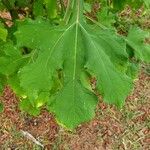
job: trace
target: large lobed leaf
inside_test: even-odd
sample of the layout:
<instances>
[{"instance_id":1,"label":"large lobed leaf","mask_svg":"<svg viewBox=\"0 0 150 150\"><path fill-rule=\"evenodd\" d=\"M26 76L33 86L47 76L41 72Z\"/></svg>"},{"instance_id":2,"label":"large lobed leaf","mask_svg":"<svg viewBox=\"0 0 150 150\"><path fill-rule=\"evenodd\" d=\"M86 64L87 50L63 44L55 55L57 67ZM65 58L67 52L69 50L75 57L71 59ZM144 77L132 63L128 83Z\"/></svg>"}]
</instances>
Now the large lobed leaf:
<instances>
[{"instance_id":1,"label":"large lobed leaf","mask_svg":"<svg viewBox=\"0 0 150 150\"><path fill-rule=\"evenodd\" d=\"M80 10L81 6L79 1L77 1L77 6L74 12L74 14L70 22L66 27L62 26L53 27L48 23L39 20L35 21L29 20L19 27L17 32L15 34L19 48L25 46L34 49L38 49L38 57L35 62L29 64L22 68L19 72L21 87L25 90L27 97L35 103L40 100L43 101L47 100L48 109L55 113L58 122L71 129L75 127L82 122L87 121L92 118L93 118L95 109L97 102L97 98L92 90L90 90L87 75L95 76L97 80L97 88L103 96L105 102L116 105L120 107L124 102L125 98L128 94L132 87L132 80L126 75L127 63L127 56L125 43L123 39L115 34L113 31L106 30L102 30L98 27L94 27L86 24ZM55 81L60 82L57 88L52 85L55 85ZM60 69L63 75L59 76ZM84 76L83 74L88 74Z\"/></svg>"}]
</instances>

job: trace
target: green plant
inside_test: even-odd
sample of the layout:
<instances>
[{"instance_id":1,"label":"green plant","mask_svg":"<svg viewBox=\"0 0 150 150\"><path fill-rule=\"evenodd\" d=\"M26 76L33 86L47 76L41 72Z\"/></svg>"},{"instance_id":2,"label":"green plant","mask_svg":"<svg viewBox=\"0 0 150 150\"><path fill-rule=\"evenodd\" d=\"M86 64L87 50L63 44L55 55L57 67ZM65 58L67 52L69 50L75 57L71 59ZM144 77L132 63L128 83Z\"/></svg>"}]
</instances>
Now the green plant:
<instances>
[{"instance_id":1,"label":"green plant","mask_svg":"<svg viewBox=\"0 0 150 150\"><path fill-rule=\"evenodd\" d=\"M94 20L90 19L93 22L88 23L85 16L83 14L83 0L73 0L68 1L68 5L65 11L61 0L57 6L55 2L50 0L32 1L9 1L11 5L8 6L2 1L4 5L10 13L12 17L13 25L9 29L5 24L5 19L1 19L3 24L0 28L0 40L0 72L1 86L7 84L21 97L20 108L32 115L38 115L43 105L51 112L55 113L58 123L70 129L74 128L79 124L93 118L98 99L90 83L91 78L96 78L96 89L103 97L104 101L110 104L114 104L120 108L124 103L126 97L132 89L133 85L133 81L138 71L138 65L140 61L150 62L150 46L144 43L145 38L149 37L149 34L137 27L130 28L127 36L118 35L115 29L110 26L109 20L102 25ZM18 20L20 11L23 11L24 19L22 20ZM25 8L27 5L29 9L27 12ZM111 5L117 4L114 1ZM107 7L109 7L110 3L107 3ZM61 13L64 13L63 18Z\"/></svg>"},{"instance_id":2,"label":"green plant","mask_svg":"<svg viewBox=\"0 0 150 150\"><path fill-rule=\"evenodd\" d=\"M3 108L4 110L3 106L3 105L4 104L0 103L0 113L3 112Z\"/></svg>"}]
</instances>

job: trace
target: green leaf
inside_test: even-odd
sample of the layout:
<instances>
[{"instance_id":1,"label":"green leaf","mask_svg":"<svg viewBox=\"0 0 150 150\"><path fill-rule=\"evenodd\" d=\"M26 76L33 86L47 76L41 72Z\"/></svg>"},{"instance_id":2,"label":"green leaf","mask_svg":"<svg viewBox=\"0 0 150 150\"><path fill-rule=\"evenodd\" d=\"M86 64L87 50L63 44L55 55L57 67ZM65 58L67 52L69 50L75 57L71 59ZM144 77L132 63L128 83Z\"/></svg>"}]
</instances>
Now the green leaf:
<instances>
[{"instance_id":1,"label":"green leaf","mask_svg":"<svg viewBox=\"0 0 150 150\"><path fill-rule=\"evenodd\" d=\"M143 0L145 4L146 7L149 8L150 8L150 1L148 0Z\"/></svg>"},{"instance_id":2,"label":"green leaf","mask_svg":"<svg viewBox=\"0 0 150 150\"><path fill-rule=\"evenodd\" d=\"M133 1L129 0L126 0L126 3L131 7L133 8L131 9L137 9L141 7L144 3L144 0L131 0Z\"/></svg>"},{"instance_id":3,"label":"green leaf","mask_svg":"<svg viewBox=\"0 0 150 150\"><path fill-rule=\"evenodd\" d=\"M25 98L26 98L26 96L23 90L20 86L20 81L17 75L18 74L16 74L9 76L7 79L7 83L11 88L17 95L22 97Z\"/></svg>"},{"instance_id":4,"label":"green leaf","mask_svg":"<svg viewBox=\"0 0 150 150\"><path fill-rule=\"evenodd\" d=\"M113 0L113 8L117 10L119 10L123 9L126 3L126 0Z\"/></svg>"},{"instance_id":5,"label":"green leaf","mask_svg":"<svg viewBox=\"0 0 150 150\"><path fill-rule=\"evenodd\" d=\"M125 9L123 8L127 5L131 7L133 9L137 9L141 7L145 2L147 3L145 4L149 4L146 2L147 0L112 0L113 4L113 8L118 11L119 11L123 9Z\"/></svg>"},{"instance_id":6,"label":"green leaf","mask_svg":"<svg viewBox=\"0 0 150 150\"><path fill-rule=\"evenodd\" d=\"M4 104L0 103L0 113L2 113L4 109L3 105Z\"/></svg>"},{"instance_id":7,"label":"green leaf","mask_svg":"<svg viewBox=\"0 0 150 150\"><path fill-rule=\"evenodd\" d=\"M44 2L46 6L47 13L49 18L55 18L57 15L57 0L44 0Z\"/></svg>"},{"instance_id":8,"label":"green leaf","mask_svg":"<svg viewBox=\"0 0 150 150\"><path fill-rule=\"evenodd\" d=\"M103 7L105 8L102 8L100 12L98 14L98 21L102 24L108 27L112 27L112 26L116 21L115 20L115 16L112 12L111 13L107 7Z\"/></svg>"},{"instance_id":9,"label":"green leaf","mask_svg":"<svg viewBox=\"0 0 150 150\"><path fill-rule=\"evenodd\" d=\"M84 8L85 12L91 12L92 8L91 4L85 2L84 4Z\"/></svg>"},{"instance_id":10,"label":"green leaf","mask_svg":"<svg viewBox=\"0 0 150 150\"><path fill-rule=\"evenodd\" d=\"M3 51L2 50L3 54L0 55L0 73L4 75L8 76L18 71L18 70L26 61L26 57L27 59L26 55L25 57L22 56L21 51L18 50L20 49L16 49L18 48L14 46L11 42L6 42L8 43L4 43L2 47L1 47Z\"/></svg>"},{"instance_id":11,"label":"green leaf","mask_svg":"<svg viewBox=\"0 0 150 150\"><path fill-rule=\"evenodd\" d=\"M16 5L20 7L25 7L30 5L31 1L32 0L12 0L10 1L15 1Z\"/></svg>"},{"instance_id":12,"label":"green leaf","mask_svg":"<svg viewBox=\"0 0 150 150\"><path fill-rule=\"evenodd\" d=\"M30 100L32 101L32 105L37 102L38 104L38 96L41 99L48 98L49 103L48 108L50 111L54 112L59 123L64 125L68 128L72 129L81 123L89 120L93 118L95 113L95 110L98 100L94 93L89 86L87 76L82 74L87 73L93 75L97 78L97 88L103 96L105 102L116 105L120 108L122 106L126 97L129 93L132 87L132 80L126 74L128 56L126 51L125 42L121 37L116 35L114 31L104 30L98 27L94 28L90 25L87 25L81 12L82 7L80 5L79 1L77 1L76 8L73 12L72 18L67 26L61 26L51 27L51 25L42 21L37 20L33 21L30 20L23 25L19 27L15 35L17 39L18 46L25 46L32 48L39 49L38 56L36 61L20 69L20 80L21 86ZM54 82L53 78L56 77L60 68L62 71L63 81L61 87L50 96L49 95L53 89ZM44 96L39 94L44 91Z\"/></svg>"},{"instance_id":13,"label":"green leaf","mask_svg":"<svg viewBox=\"0 0 150 150\"><path fill-rule=\"evenodd\" d=\"M8 35L7 28L6 30L1 22L0 23L0 40L6 41L7 35Z\"/></svg>"},{"instance_id":14,"label":"green leaf","mask_svg":"<svg viewBox=\"0 0 150 150\"><path fill-rule=\"evenodd\" d=\"M149 37L149 33L145 31L144 31L139 28L133 27L135 28L131 28L129 31L128 35L126 39L127 43L133 50L135 57L139 60L147 62L150 62L150 46L149 44L145 44L145 39Z\"/></svg>"},{"instance_id":15,"label":"green leaf","mask_svg":"<svg viewBox=\"0 0 150 150\"><path fill-rule=\"evenodd\" d=\"M43 16L44 14L44 9L43 0L38 0L34 2L33 7L33 13L36 17L39 16Z\"/></svg>"},{"instance_id":16,"label":"green leaf","mask_svg":"<svg viewBox=\"0 0 150 150\"><path fill-rule=\"evenodd\" d=\"M5 8L5 7L3 3L2 4L2 0L0 0L0 10L6 9Z\"/></svg>"},{"instance_id":17,"label":"green leaf","mask_svg":"<svg viewBox=\"0 0 150 150\"><path fill-rule=\"evenodd\" d=\"M27 112L31 115L36 116L40 114L40 109L33 106L29 100L28 99L25 99L21 100L21 101L19 105L19 108L23 111Z\"/></svg>"},{"instance_id":18,"label":"green leaf","mask_svg":"<svg viewBox=\"0 0 150 150\"><path fill-rule=\"evenodd\" d=\"M132 63L129 63L127 71L127 75L131 77L132 79L136 79L138 77L139 69L139 64L134 62L130 62Z\"/></svg>"},{"instance_id":19,"label":"green leaf","mask_svg":"<svg viewBox=\"0 0 150 150\"><path fill-rule=\"evenodd\" d=\"M34 56L36 52L34 51L29 54L25 55L26 54L22 54L21 50L19 50L16 46L15 47L11 41L6 41L8 42L0 42L0 93L2 92L5 85L9 85L14 91L14 92L18 94L19 96L24 97L26 96L23 90L20 86L20 81L18 77L18 73L20 68L24 66L25 64L29 64L30 62L34 61Z\"/></svg>"},{"instance_id":20,"label":"green leaf","mask_svg":"<svg viewBox=\"0 0 150 150\"><path fill-rule=\"evenodd\" d=\"M0 74L0 96L2 94L4 87L7 82L6 77L5 76Z\"/></svg>"},{"instance_id":21,"label":"green leaf","mask_svg":"<svg viewBox=\"0 0 150 150\"><path fill-rule=\"evenodd\" d=\"M2 79L0 77L0 95L3 89L3 84L2 86L1 81Z\"/></svg>"}]
</instances>

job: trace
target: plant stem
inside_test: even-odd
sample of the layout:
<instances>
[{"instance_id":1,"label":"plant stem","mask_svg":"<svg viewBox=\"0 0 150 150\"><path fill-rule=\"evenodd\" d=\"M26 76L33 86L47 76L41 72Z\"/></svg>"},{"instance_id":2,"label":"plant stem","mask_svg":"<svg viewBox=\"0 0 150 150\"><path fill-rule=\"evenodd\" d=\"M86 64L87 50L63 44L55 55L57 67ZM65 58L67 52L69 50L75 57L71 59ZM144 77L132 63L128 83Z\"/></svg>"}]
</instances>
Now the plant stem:
<instances>
[{"instance_id":1,"label":"plant stem","mask_svg":"<svg viewBox=\"0 0 150 150\"><path fill-rule=\"evenodd\" d=\"M68 2L65 15L64 14L64 19L63 19L65 23L66 24L67 24L69 20L73 9L74 1L75 0L68 0Z\"/></svg>"},{"instance_id":2,"label":"plant stem","mask_svg":"<svg viewBox=\"0 0 150 150\"><path fill-rule=\"evenodd\" d=\"M65 8L63 0L59 0L61 7L61 13L64 14Z\"/></svg>"}]
</instances>

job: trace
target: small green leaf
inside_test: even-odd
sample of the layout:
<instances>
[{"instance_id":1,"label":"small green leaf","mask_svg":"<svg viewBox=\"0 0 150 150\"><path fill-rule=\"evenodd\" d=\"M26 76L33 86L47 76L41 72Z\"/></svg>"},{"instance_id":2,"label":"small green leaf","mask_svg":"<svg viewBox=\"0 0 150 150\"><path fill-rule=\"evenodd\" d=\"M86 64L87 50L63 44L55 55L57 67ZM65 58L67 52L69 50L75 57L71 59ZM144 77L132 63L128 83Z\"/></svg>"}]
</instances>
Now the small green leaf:
<instances>
[{"instance_id":1,"label":"small green leaf","mask_svg":"<svg viewBox=\"0 0 150 150\"><path fill-rule=\"evenodd\" d=\"M4 87L7 82L7 81L5 76L0 74L0 95L1 95L4 89Z\"/></svg>"},{"instance_id":2,"label":"small green leaf","mask_svg":"<svg viewBox=\"0 0 150 150\"><path fill-rule=\"evenodd\" d=\"M8 33L7 29L5 29L3 25L0 23L0 39L4 41L6 41L6 40Z\"/></svg>"},{"instance_id":3,"label":"small green leaf","mask_svg":"<svg viewBox=\"0 0 150 150\"><path fill-rule=\"evenodd\" d=\"M15 1L14 4L15 2L17 6L21 7L25 7L30 5L31 1L32 0L12 0L10 1Z\"/></svg>"},{"instance_id":4,"label":"small green leaf","mask_svg":"<svg viewBox=\"0 0 150 150\"><path fill-rule=\"evenodd\" d=\"M0 113L2 113L4 109L4 107L2 103L0 101Z\"/></svg>"},{"instance_id":5,"label":"small green leaf","mask_svg":"<svg viewBox=\"0 0 150 150\"><path fill-rule=\"evenodd\" d=\"M23 111L27 112L31 115L36 116L40 114L40 109L36 107L34 107L28 99L25 99L21 100L21 101L19 105L20 109Z\"/></svg>"},{"instance_id":6,"label":"small green leaf","mask_svg":"<svg viewBox=\"0 0 150 150\"><path fill-rule=\"evenodd\" d=\"M150 1L148 0L144 0L145 6L148 8L150 8Z\"/></svg>"},{"instance_id":7,"label":"small green leaf","mask_svg":"<svg viewBox=\"0 0 150 150\"><path fill-rule=\"evenodd\" d=\"M7 83L16 94L22 97L25 97L25 94L23 90L20 86L20 81L17 75L15 74L16 75L11 75L9 78L8 76Z\"/></svg>"},{"instance_id":8,"label":"small green leaf","mask_svg":"<svg viewBox=\"0 0 150 150\"><path fill-rule=\"evenodd\" d=\"M44 2L46 6L46 10L49 18L56 18L57 14L57 0L44 0Z\"/></svg>"},{"instance_id":9,"label":"small green leaf","mask_svg":"<svg viewBox=\"0 0 150 150\"><path fill-rule=\"evenodd\" d=\"M36 17L39 16L43 16L44 14L44 7L43 0L38 0L34 2L33 7L33 13Z\"/></svg>"},{"instance_id":10,"label":"small green leaf","mask_svg":"<svg viewBox=\"0 0 150 150\"><path fill-rule=\"evenodd\" d=\"M2 49L3 55L0 55L0 73L7 76L12 74L16 72L24 63L26 63L27 58L22 56L21 51L18 51L20 50L11 43L13 42L6 42L8 43L4 43Z\"/></svg>"},{"instance_id":11,"label":"small green leaf","mask_svg":"<svg viewBox=\"0 0 150 150\"><path fill-rule=\"evenodd\" d=\"M38 108L46 104L49 99L49 93L45 92L41 92L36 100L35 99L36 103L35 104L37 108Z\"/></svg>"},{"instance_id":12,"label":"small green leaf","mask_svg":"<svg viewBox=\"0 0 150 150\"><path fill-rule=\"evenodd\" d=\"M4 10L5 8L4 3L3 5L2 0L0 0L0 10Z\"/></svg>"},{"instance_id":13,"label":"small green leaf","mask_svg":"<svg viewBox=\"0 0 150 150\"><path fill-rule=\"evenodd\" d=\"M126 3L126 0L113 0L113 8L117 10L119 10L123 9Z\"/></svg>"},{"instance_id":14,"label":"small green leaf","mask_svg":"<svg viewBox=\"0 0 150 150\"><path fill-rule=\"evenodd\" d=\"M133 27L135 28L131 28L129 31L128 35L126 39L128 45L134 50L133 52L135 56L138 60L144 61L149 63L150 61L150 45L145 43L145 39L149 37L149 33L140 29L141 28L137 28Z\"/></svg>"},{"instance_id":15,"label":"small green leaf","mask_svg":"<svg viewBox=\"0 0 150 150\"><path fill-rule=\"evenodd\" d=\"M139 64L137 63L131 62L133 63L129 63L127 70L127 75L131 77L132 79L136 79L138 75L139 71Z\"/></svg>"},{"instance_id":16,"label":"small green leaf","mask_svg":"<svg viewBox=\"0 0 150 150\"><path fill-rule=\"evenodd\" d=\"M107 7L105 7L102 9L101 10L98 14L98 21L102 24L108 27L110 27L116 22L115 19L115 15L110 11L109 10Z\"/></svg>"},{"instance_id":17,"label":"small green leaf","mask_svg":"<svg viewBox=\"0 0 150 150\"><path fill-rule=\"evenodd\" d=\"M147 0L112 0L113 4L114 11L115 10L120 11L124 9L126 5L130 6L132 9L136 9L141 7ZM146 4L148 4L147 2Z\"/></svg>"},{"instance_id":18,"label":"small green leaf","mask_svg":"<svg viewBox=\"0 0 150 150\"><path fill-rule=\"evenodd\" d=\"M84 5L84 10L87 12L91 12L92 8L91 4L85 2Z\"/></svg>"}]
</instances>

